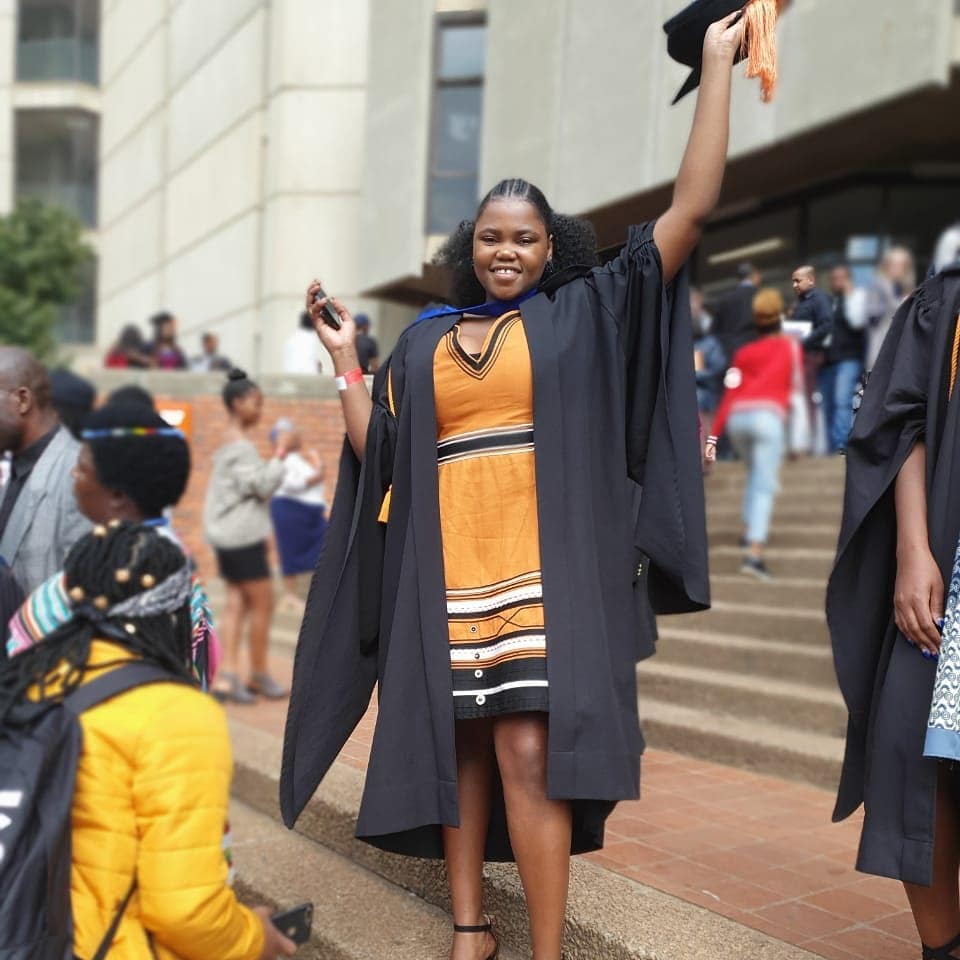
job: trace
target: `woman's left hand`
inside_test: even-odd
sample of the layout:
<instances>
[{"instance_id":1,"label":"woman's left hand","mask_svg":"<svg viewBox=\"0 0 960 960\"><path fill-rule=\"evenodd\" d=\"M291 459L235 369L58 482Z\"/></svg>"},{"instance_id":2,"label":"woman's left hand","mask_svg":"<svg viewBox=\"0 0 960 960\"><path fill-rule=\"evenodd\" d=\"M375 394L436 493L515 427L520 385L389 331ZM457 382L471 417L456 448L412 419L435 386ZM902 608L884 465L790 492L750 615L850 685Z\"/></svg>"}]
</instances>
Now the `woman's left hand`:
<instances>
[{"instance_id":1,"label":"woman's left hand","mask_svg":"<svg viewBox=\"0 0 960 960\"><path fill-rule=\"evenodd\" d=\"M709 63L716 63L721 64L728 68L732 66L738 52L742 49L746 24L742 10L739 10L729 16L712 24L708 29L705 37L703 53L703 59L705 67Z\"/></svg>"}]
</instances>

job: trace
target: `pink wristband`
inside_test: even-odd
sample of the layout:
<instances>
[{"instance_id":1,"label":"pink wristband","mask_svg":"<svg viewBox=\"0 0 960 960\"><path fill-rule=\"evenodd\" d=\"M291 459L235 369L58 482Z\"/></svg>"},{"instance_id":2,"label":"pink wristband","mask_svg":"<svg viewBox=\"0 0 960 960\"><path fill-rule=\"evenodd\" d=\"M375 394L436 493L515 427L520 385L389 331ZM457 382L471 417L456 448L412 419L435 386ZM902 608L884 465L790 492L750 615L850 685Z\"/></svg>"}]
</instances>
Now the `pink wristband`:
<instances>
[{"instance_id":1,"label":"pink wristband","mask_svg":"<svg viewBox=\"0 0 960 960\"><path fill-rule=\"evenodd\" d=\"M348 371L341 376L335 377L335 383L338 391L342 392L348 389L349 386L355 383L362 382L364 378L363 371L358 367Z\"/></svg>"}]
</instances>

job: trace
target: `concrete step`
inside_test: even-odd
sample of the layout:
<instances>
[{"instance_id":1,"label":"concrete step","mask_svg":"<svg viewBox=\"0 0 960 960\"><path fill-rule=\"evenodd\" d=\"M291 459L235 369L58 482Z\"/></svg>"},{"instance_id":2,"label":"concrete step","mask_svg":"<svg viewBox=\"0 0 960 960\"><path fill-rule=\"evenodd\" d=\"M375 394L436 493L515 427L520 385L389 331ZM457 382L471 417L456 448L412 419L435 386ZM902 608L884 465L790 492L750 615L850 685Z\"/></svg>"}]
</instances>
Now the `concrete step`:
<instances>
[{"instance_id":1,"label":"concrete step","mask_svg":"<svg viewBox=\"0 0 960 960\"><path fill-rule=\"evenodd\" d=\"M802 609L819 616L824 609L826 588L823 579L779 576L772 582L762 582L739 573L723 574L711 570L711 587L714 604L744 604Z\"/></svg>"},{"instance_id":2,"label":"concrete step","mask_svg":"<svg viewBox=\"0 0 960 960\"><path fill-rule=\"evenodd\" d=\"M768 960L816 960L813 954L577 858L572 865L563 960L736 960L758 956ZM353 832L364 779L361 770L336 762L301 817L297 827L296 847L280 849L273 833L267 834L258 854L238 846L238 860L265 861L263 886L281 890L286 903L309 892L336 889L336 879L328 880L322 866L313 871L313 862L321 846L443 911L449 910L444 871L439 862L408 859L385 853L354 839ZM233 796L257 813L276 818L280 738L231 717L236 769ZM515 866L493 863L485 868L485 903L497 925L508 958L530 955L525 906ZM392 925L391 903L379 896L393 896L389 887L377 887L377 893L358 902L349 901L356 916L341 921L356 924L354 937L366 937L365 922L377 931ZM399 952L314 953L321 958L361 957L373 959L413 956ZM416 916L429 918L423 936L439 937L441 928L423 911ZM249 820L243 832L253 834L267 825ZM431 948L418 956L439 958L447 953ZM241 877L261 868L241 863ZM413 900L411 909L424 909ZM293 879L294 889L283 885Z\"/></svg>"},{"instance_id":3,"label":"concrete step","mask_svg":"<svg viewBox=\"0 0 960 960\"><path fill-rule=\"evenodd\" d=\"M647 697L640 699L644 732L648 744L659 749L671 750L700 758L832 789L837 786L843 751L843 739L826 735L799 731L789 726L747 719L713 709L702 709Z\"/></svg>"},{"instance_id":4,"label":"concrete step","mask_svg":"<svg viewBox=\"0 0 960 960\"><path fill-rule=\"evenodd\" d=\"M722 717L733 716L756 724L758 730L769 724L776 724L786 728L834 737L842 737L846 729L846 711L841 696L835 687L814 685L783 679L777 679L669 661L658 656L638 666L638 686L641 710L647 712L644 704L647 699L693 707Z\"/></svg>"},{"instance_id":5,"label":"concrete step","mask_svg":"<svg viewBox=\"0 0 960 960\"><path fill-rule=\"evenodd\" d=\"M771 528L778 522L786 522L788 516L792 522L832 523L839 518L842 512L842 500L839 495L823 491L813 490L805 493L783 492L777 495ZM743 492L741 488L736 488L722 494L709 493L706 498L708 518L728 518L734 522L741 516Z\"/></svg>"},{"instance_id":6,"label":"concrete step","mask_svg":"<svg viewBox=\"0 0 960 960\"><path fill-rule=\"evenodd\" d=\"M834 563L834 551L828 549L771 547L765 551L765 558L773 576L819 580L825 584ZM711 574L729 575L739 573L743 558L743 551L737 546L711 546L709 553L709 558Z\"/></svg>"},{"instance_id":7,"label":"concrete step","mask_svg":"<svg viewBox=\"0 0 960 960\"><path fill-rule=\"evenodd\" d=\"M780 479L780 493L787 497L823 495L822 500L842 500L845 487L842 479L807 477L799 477L784 471ZM742 494L748 475L745 469L720 476L708 478L705 484L705 489L708 500L713 497L733 493Z\"/></svg>"},{"instance_id":8,"label":"concrete step","mask_svg":"<svg viewBox=\"0 0 960 960\"><path fill-rule=\"evenodd\" d=\"M795 459L788 459L783 466L783 474L809 476L807 475L838 477L842 478L845 474L846 462L842 457L803 457ZM725 471L743 469L741 464L736 461L720 461L715 466L715 475L721 474Z\"/></svg>"},{"instance_id":9,"label":"concrete step","mask_svg":"<svg viewBox=\"0 0 960 960\"><path fill-rule=\"evenodd\" d=\"M769 641L787 643L801 647L829 651L830 642L821 596L817 607L781 606L775 604L735 602L714 598L712 608L704 613L660 618L661 632L674 629L714 632L724 636L756 638Z\"/></svg>"},{"instance_id":10,"label":"concrete step","mask_svg":"<svg viewBox=\"0 0 960 960\"><path fill-rule=\"evenodd\" d=\"M287 830L274 819L235 799L231 806L231 821L237 876L236 888L243 901L251 905L267 904L272 909L288 909L303 902L313 902L314 910L311 941L300 948L295 956L309 960L366 960L383 957L392 960L421 960L426 956L446 956L451 938L451 917L445 912L345 858L299 834ZM500 952L504 960L517 960L519 954L506 948Z\"/></svg>"},{"instance_id":11,"label":"concrete step","mask_svg":"<svg viewBox=\"0 0 960 960\"><path fill-rule=\"evenodd\" d=\"M785 548L789 547L825 549L832 551L836 550L838 525L834 523L782 523L772 522L768 543L770 548ZM725 522L717 523L711 515L711 523L709 529L709 541L712 546L738 546L742 531L742 525L738 522Z\"/></svg>"},{"instance_id":12,"label":"concrete step","mask_svg":"<svg viewBox=\"0 0 960 960\"><path fill-rule=\"evenodd\" d=\"M829 648L795 643L724 634L707 630L688 630L670 627L662 629L657 647L657 661L662 664L696 665L699 669L715 669L762 681L767 678L805 684L820 688L835 689L836 683L832 654Z\"/></svg>"}]
</instances>

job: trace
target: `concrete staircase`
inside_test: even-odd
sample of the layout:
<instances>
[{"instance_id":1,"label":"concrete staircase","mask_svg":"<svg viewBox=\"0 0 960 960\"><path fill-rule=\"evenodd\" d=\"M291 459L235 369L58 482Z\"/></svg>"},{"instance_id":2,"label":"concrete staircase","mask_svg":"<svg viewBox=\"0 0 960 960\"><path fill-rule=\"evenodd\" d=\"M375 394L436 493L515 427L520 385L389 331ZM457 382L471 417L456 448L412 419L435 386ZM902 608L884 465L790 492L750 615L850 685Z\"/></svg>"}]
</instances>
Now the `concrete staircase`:
<instances>
[{"instance_id":1,"label":"concrete staircase","mask_svg":"<svg viewBox=\"0 0 960 960\"><path fill-rule=\"evenodd\" d=\"M846 715L836 685L824 612L825 589L835 550L842 504L844 461L833 457L785 464L767 559L776 580L767 584L739 574L740 501L745 475L740 464L719 464L707 487L713 608L707 613L661 619L657 656L639 667L640 708L649 745L832 788L836 784L842 752Z\"/></svg>"}]
</instances>

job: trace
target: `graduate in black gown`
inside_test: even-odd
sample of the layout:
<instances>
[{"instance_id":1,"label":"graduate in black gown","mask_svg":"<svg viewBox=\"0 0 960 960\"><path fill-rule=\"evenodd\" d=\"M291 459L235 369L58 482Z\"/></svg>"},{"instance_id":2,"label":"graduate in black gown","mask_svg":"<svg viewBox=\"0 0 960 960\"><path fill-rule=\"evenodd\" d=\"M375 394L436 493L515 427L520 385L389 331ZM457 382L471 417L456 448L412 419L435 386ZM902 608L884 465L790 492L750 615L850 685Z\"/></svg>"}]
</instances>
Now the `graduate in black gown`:
<instances>
[{"instance_id":1,"label":"graduate in black gown","mask_svg":"<svg viewBox=\"0 0 960 960\"><path fill-rule=\"evenodd\" d=\"M828 588L827 609L839 682L849 711L847 745L834 819L845 819L863 803L865 815L857 866L862 871L903 881L927 958L960 958L960 899L958 895L960 787L954 765L924 754L945 602L960 531L960 407L956 398L960 264L925 282L896 314L865 391L847 449L846 497L837 560Z\"/></svg>"},{"instance_id":2,"label":"graduate in black gown","mask_svg":"<svg viewBox=\"0 0 960 960\"><path fill-rule=\"evenodd\" d=\"M649 603L659 612L695 611L709 605L705 522L688 289L683 269L719 196L728 145L731 68L742 42L743 25L735 14L711 26L706 36L698 106L670 208L654 223L632 228L620 256L600 268L584 262L585 227L555 215L540 191L520 179L499 183L449 248L457 277L480 289L480 306L433 314L408 328L374 380L372 398L358 372L353 320L339 300L330 301L343 323L339 331L323 322L318 282L309 287L306 302L337 371L347 431L328 536L309 595L296 658L281 777L281 808L291 827L364 712L377 684L379 712L357 826L358 836L387 850L446 859L454 914L453 960L488 960L497 944L482 911L483 860L516 860L527 899L535 960L559 960L571 854L601 847L605 819L619 800L638 797L642 738L638 720L635 664L650 650ZM541 555L535 584L522 583L528 606L511 597L518 619L543 603L540 637L521 629L503 643L545 647L546 674L484 689L479 668L473 719L460 719L458 676L451 682L453 613L441 534L451 495L437 484L448 453L438 457L439 413L451 399L437 393L445 343L467 374L482 376L489 358L519 335L518 316L527 350L533 424L503 430L502 444L534 448L535 517ZM494 709L506 687L547 693L540 705L499 713ZM491 441L468 431L457 456L466 457ZM469 490L459 490L465 514L472 508Z\"/></svg>"}]
</instances>

